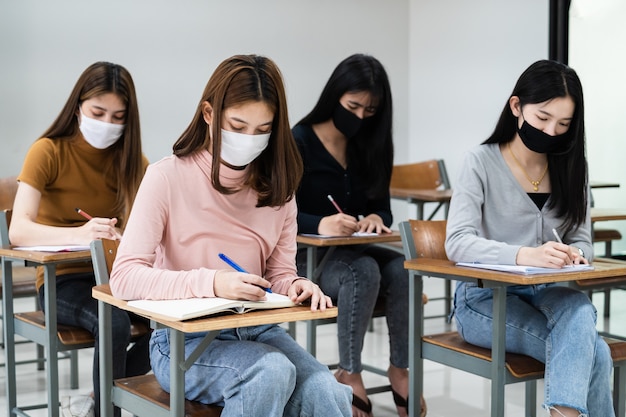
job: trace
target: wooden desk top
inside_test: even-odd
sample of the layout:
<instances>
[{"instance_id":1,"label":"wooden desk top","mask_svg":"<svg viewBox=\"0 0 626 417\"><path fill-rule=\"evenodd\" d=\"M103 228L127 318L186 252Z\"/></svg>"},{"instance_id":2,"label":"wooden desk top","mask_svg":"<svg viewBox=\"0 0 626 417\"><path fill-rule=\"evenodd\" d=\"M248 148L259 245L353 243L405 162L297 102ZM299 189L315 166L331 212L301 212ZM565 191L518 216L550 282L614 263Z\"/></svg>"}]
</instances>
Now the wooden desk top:
<instances>
[{"instance_id":1,"label":"wooden desk top","mask_svg":"<svg viewBox=\"0 0 626 417\"><path fill-rule=\"evenodd\" d=\"M391 233L384 233L374 236L349 236L329 237L325 237L310 235L303 235L299 234L297 237L297 243L313 246L322 247L338 246L351 245L394 242L401 241L401 237L398 231L394 231Z\"/></svg>"},{"instance_id":2,"label":"wooden desk top","mask_svg":"<svg viewBox=\"0 0 626 417\"><path fill-rule=\"evenodd\" d=\"M322 311L311 311L310 306L297 306L293 307L253 311L242 314L228 314L211 316L184 321L170 321L152 317L140 309L128 306L128 302L112 296L109 284L92 287L92 295L95 299L100 300L124 310L133 312L147 318L171 328L187 333L194 332L217 330L240 327L308 320L331 318L337 317L337 308L333 307Z\"/></svg>"},{"instance_id":3,"label":"wooden desk top","mask_svg":"<svg viewBox=\"0 0 626 417\"><path fill-rule=\"evenodd\" d=\"M425 276L448 277L452 276L519 285L528 285L548 283L574 281L621 276L626 276L626 265L604 262L597 262L593 264L595 269L590 271L570 272L562 273L546 274L526 275L468 267L456 266L454 262L447 260L423 258L409 260L404 263L405 268L417 271Z\"/></svg>"},{"instance_id":4,"label":"wooden desk top","mask_svg":"<svg viewBox=\"0 0 626 417\"><path fill-rule=\"evenodd\" d=\"M591 207L591 222L603 221L622 220L626 220L626 209L611 209L599 208Z\"/></svg>"},{"instance_id":5,"label":"wooden desk top","mask_svg":"<svg viewBox=\"0 0 626 417\"><path fill-rule=\"evenodd\" d=\"M31 251L17 250L10 248L0 248L0 257L4 257L16 260L32 261L40 264L53 263L61 263L70 262L91 260L91 251L58 252L47 252Z\"/></svg>"},{"instance_id":6,"label":"wooden desk top","mask_svg":"<svg viewBox=\"0 0 626 417\"><path fill-rule=\"evenodd\" d=\"M441 190L433 189L418 189L396 188L390 188L390 194L391 198L400 199L409 199L430 202L445 202L450 200L452 196L452 190L450 189Z\"/></svg>"}]
</instances>

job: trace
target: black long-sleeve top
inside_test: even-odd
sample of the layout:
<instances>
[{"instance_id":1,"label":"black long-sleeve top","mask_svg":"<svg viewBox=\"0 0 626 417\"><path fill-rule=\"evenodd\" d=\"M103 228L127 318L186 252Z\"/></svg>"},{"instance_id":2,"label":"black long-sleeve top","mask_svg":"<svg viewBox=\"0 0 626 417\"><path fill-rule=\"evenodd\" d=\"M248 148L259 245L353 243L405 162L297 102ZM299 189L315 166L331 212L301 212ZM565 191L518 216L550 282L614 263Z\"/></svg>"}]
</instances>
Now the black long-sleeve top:
<instances>
[{"instance_id":1,"label":"black long-sleeve top","mask_svg":"<svg viewBox=\"0 0 626 417\"><path fill-rule=\"evenodd\" d=\"M344 212L353 216L375 214L379 215L382 219L384 224L389 227L393 221L390 206L390 198L388 190L382 198L367 198L367 187L350 168L344 169L338 162L326 149L311 127L307 125L297 125L292 130L304 162L304 172L302 180L296 195L298 210L298 233L318 233L318 227L322 218L338 213L336 209L327 196L331 195Z\"/></svg>"}]
</instances>

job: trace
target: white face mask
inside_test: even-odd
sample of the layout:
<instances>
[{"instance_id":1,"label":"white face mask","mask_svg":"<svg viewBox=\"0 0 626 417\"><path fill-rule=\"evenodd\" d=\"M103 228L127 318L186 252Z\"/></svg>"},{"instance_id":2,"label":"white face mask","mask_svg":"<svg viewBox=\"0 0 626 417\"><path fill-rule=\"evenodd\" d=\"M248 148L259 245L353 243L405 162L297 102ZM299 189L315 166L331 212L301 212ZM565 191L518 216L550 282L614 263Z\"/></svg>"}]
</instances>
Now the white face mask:
<instances>
[{"instance_id":1,"label":"white face mask","mask_svg":"<svg viewBox=\"0 0 626 417\"><path fill-rule=\"evenodd\" d=\"M126 124L115 124L101 121L85 116L81 109L79 108L81 117L79 128L85 139L92 147L99 149L105 149L117 142L123 133Z\"/></svg>"},{"instance_id":2,"label":"white face mask","mask_svg":"<svg viewBox=\"0 0 626 417\"><path fill-rule=\"evenodd\" d=\"M229 131L222 129L221 132L222 141L221 148L221 159L232 166L237 167L246 166L259 156L268 145L271 133L255 135L250 135Z\"/></svg>"}]
</instances>

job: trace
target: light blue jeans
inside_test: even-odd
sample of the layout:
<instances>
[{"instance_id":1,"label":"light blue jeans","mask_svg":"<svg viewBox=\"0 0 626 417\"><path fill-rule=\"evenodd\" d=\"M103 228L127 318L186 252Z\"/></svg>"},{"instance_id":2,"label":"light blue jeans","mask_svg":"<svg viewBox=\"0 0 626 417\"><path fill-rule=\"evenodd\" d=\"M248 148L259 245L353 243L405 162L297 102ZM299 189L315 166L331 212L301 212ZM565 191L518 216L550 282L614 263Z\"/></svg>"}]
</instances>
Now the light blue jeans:
<instances>
[{"instance_id":1,"label":"light blue jeans","mask_svg":"<svg viewBox=\"0 0 626 417\"><path fill-rule=\"evenodd\" d=\"M596 328L596 309L584 293L564 286L549 284L532 286L512 286L507 289L506 316L506 350L530 356L546 364L545 375L545 397L544 408L559 406L569 407L591 417L614 417L611 393L611 380L612 362L609 347L598 334ZM490 349L492 340L492 290L478 287L473 283L459 282L455 295L455 315L459 332L467 342Z\"/></svg>"},{"instance_id":2,"label":"light blue jeans","mask_svg":"<svg viewBox=\"0 0 626 417\"><path fill-rule=\"evenodd\" d=\"M327 366L321 364L305 350L282 328L276 324L223 330L185 374L185 398L199 402L224 406L222 417L282 417L306 417L351 416L352 391L350 387L337 382ZM153 332L150 344L151 361L155 375L164 390L170 392L170 355L169 332L163 328ZM186 334L185 351L188 356L201 341L205 333Z\"/></svg>"}]
</instances>

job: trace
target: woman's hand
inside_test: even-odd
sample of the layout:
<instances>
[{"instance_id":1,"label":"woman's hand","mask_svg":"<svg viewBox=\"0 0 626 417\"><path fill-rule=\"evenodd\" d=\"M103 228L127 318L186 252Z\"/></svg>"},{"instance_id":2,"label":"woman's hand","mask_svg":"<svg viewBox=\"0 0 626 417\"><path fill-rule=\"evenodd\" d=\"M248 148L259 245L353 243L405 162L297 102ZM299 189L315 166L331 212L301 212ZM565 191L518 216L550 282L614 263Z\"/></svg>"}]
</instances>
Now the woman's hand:
<instances>
[{"instance_id":1,"label":"woman's hand","mask_svg":"<svg viewBox=\"0 0 626 417\"><path fill-rule=\"evenodd\" d=\"M522 247L517 254L516 263L519 265L524 265L553 268L561 268L566 265L577 264L588 264L588 260L581 256L577 248L561 243L550 241L536 248L526 247Z\"/></svg>"},{"instance_id":2,"label":"woman's hand","mask_svg":"<svg viewBox=\"0 0 626 417\"><path fill-rule=\"evenodd\" d=\"M358 223L358 231L368 233L377 233L379 234L383 232L391 233L391 230L385 226L380 216L376 214L371 214L366 217L362 218Z\"/></svg>"},{"instance_id":3,"label":"woman's hand","mask_svg":"<svg viewBox=\"0 0 626 417\"><path fill-rule=\"evenodd\" d=\"M322 218L318 226L318 232L320 235L337 236L349 236L358 230L358 224L357 219L352 216L341 213L340 213Z\"/></svg>"},{"instance_id":4,"label":"woman's hand","mask_svg":"<svg viewBox=\"0 0 626 417\"><path fill-rule=\"evenodd\" d=\"M115 226L117 223L117 218L96 218L94 217L82 226L76 228L78 234L80 235L79 240L89 244L92 240L99 239L107 239L116 240L121 239L121 234Z\"/></svg>"},{"instance_id":5,"label":"woman's hand","mask_svg":"<svg viewBox=\"0 0 626 417\"><path fill-rule=\"evenodd\" d=\"M257 275L228 270L220 270L215 273L214 280L214 292L215 296L225 298L237 300L258 301L265 299L265 288L270 288L270 282Z\"/></svg>"},{"instance_id":6,"label":"woman's hand","mask_svg":"<svg viewBox=\"0 0 626 417\"><path fill-rule=\"evenodd\" d=\"M332 307L332 300L322 292L318 285L307 279L302 278L293 282L288 291L288 296L294 303L299 304L310 298L311 310L314 311L319 310L323 311L328 307Z\"/></svg>"}]
</instances>

